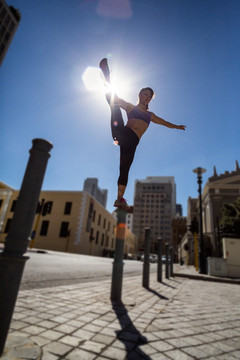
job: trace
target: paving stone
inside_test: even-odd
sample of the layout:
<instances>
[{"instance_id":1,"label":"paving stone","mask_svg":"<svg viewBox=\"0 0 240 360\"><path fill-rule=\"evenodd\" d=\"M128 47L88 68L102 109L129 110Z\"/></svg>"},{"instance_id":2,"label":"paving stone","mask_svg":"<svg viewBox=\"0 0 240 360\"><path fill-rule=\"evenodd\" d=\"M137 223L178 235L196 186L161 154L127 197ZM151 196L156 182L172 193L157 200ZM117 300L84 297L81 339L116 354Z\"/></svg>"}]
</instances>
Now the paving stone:
<instances>
[{"instance_id":1,"label":"paving stone","mask_svg":"<svg viewBox=\"0 0 240 360\"><path fill-rule=\"evenodd\" d=\"M104 344L89 340L86 341L82 344L79 345L79 349L80 348L84 350L89 351L96 353L101 353L102 349L103 349L107 346Z\"/></svg>"},{"instance_id":2,"label":"paving stone","mask_svg":"<svg viewBox=\"0 0 240 360\"><path fill-rule=\"evenodd\" d=\"M41 336L51 340L58 340L61 336L62 338L63 334L54 330L47 330L41 334Z\"/></svg>"},{"instance_id":3,"label":"paving stone","mask_svg":"<svg viewBox=\"0 0 240 360\"><path fill-rule=\"evenodd\" d=\"M112 336L108 336L100 333L96 335L92 338L92 341L94 341L105 344L106 345L108 345L112 343L115 339L116 338Z\"/></svg>"},{"instance_id":4,"label":"paving stone","mask_svg":"<svg viewBox=\"0 0 240 360\"><path fill-rule=\"evenodd\" d=\"M42 355L41 360L58 360L60 359L59 356L52 354L44 350Z\"/></svg>"},{"instance_id":5,"label":"paving stone","mask_svg":"<svg viewBox=\"0 0 240 360\"><path fill-rule=\"evenodd\" d=\"M63 344L59 342L51 342L42 348L49 352L54 354L57 355L63 356L71 350L72 350L72 347L65 344Z\"/></svg>"},{"instance_id":6,"label":"paving stone","mask_svg":"<svg viewBox=\"0 0 240 360\"><path fill-rule=\"evenodd\" d=\"M166 352L165 354L170 358L174 360L191 360L195 359L195 358L178 349L174 349L176 350L171 350Z\"/></svg>"},{"instance_id":7,"label":"paving stone","mask_svg":"<svg viewBox=\"0 0 240 360\"><path fill-rule=\"evenodd\" d=\"M150 345L151 346L158 351L163 352L168 350L173 349L173 346L164 341L158 341L154 342L151 342Z\"/></svg>"},{"instance_id":8,"label":"paving stone","mask_svg":"<svg viewBox=\"0 0 240 360\"><path fill-rule=\"evenodd\" d=\"M39 326L31 325L32 326L28 326L24 328L24 333L27 333L31 335L37 335L44 332L45 330L45 328Z\"/></svg>"},{"instance_id":9,"label":"paving stone","mask_svg":"<svg viewBox=\"0 0 240 360\"><path fill-rule=\"evenodd\" d=\"M95 334L94 333L83 329L80 329L76 331L72 334L73 336L81 338L83 340L88 340L92 338Z\"/></svg>"},{"instance_id":10,"label":"paving stone","mask_svg":"<svg viewBox=\"0 0 240 360\"><path fill-rule=\"evenodd\" d=\"M68 335L65 336L60 339L59 338L59 342L61 342L67 345L74 346L72 347L77 347L79 344L81 340L80 338L74 336Z\"/></svg>"},{"instance_id":11,"label":"paving stone","mask_svg":"<svg viewBox=\"0 0 240 360\"><path fill-rule=\"evenodd\" d=\"M66 360L92 360L96 358L96 354L90 353L81 349L76 349L66 355Z\"/></svg>"},{"instance_id":12,"label":"paving stone","mask_svg":"<svg viewBox=\"0 0 240 360\"><path fill-rule=\"evenodd\" d=\"M122 349L117 348L113 347L109 347L101 353L102 356L106 356L107 358L120 360L124 360L126 358L127 352ZM78 360L80 359L75 359ZM71 358L70 360L72 360Z\"/></svg>"}]
</instances>

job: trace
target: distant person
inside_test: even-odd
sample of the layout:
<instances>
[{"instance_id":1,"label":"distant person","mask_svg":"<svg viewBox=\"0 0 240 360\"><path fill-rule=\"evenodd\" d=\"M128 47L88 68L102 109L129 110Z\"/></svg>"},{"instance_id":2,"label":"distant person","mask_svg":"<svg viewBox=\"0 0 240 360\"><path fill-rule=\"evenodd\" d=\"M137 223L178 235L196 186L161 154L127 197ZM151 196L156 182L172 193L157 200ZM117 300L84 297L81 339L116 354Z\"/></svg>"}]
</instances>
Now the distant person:
<instances>
[{"instance_id":1,"label":"distant person","mask_svg":"<svg viewBox=\"0 0 240 360\"><path fill-rule=\"evenodd\" d=\"M125 192L128 180L129 171L134 158L135 151L140 139L147 129L149 125L150 121L173 129L185 130L185 125L176 125L166 121L148 110L148 106L154 95L153 89L147 87L140 90L139 95L139 102L136 106L121 99L115 94L106 94L106 98L110 106L111 112L111 126L114 142L120 146L120 174L118 180L118 187L117 198L114 204L115 207L121 208L126 211L130 211L130 207L127 203L123 196ZM101 60L99 65L104 75L106 82L110 85L110 74L107 59L105 58ZM126 111L128 120L126 126L124 124L120 107Z\"/></svg>"}]
</instances>

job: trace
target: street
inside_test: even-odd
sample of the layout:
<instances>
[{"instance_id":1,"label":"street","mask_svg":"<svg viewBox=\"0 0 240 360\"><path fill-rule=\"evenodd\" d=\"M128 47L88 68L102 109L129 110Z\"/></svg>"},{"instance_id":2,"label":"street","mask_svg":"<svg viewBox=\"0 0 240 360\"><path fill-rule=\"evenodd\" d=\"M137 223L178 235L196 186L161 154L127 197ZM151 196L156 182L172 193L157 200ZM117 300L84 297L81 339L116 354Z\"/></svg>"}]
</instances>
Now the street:
<instances>
[{"instance_id":1,"label":"street","mask_svg":"<svg viewBox=\"0 0 240 360\"><path fill-rule=\"evenodd\" d=\"M50 251L37 253L35 250L30 250L24 255L29 256L29 258L26 263L20 288L21 290L56 286L87 282L110 279L112 274L112 267L113 259L111 258L98 257L85 255L65 253ZM124 260L124 275L127 276L131 275L132 276L142 274L142 270L143 262L132 260ZM152 272L156 272L157 264L151 264L150 271Z\"/></svg>"}]
</instances>

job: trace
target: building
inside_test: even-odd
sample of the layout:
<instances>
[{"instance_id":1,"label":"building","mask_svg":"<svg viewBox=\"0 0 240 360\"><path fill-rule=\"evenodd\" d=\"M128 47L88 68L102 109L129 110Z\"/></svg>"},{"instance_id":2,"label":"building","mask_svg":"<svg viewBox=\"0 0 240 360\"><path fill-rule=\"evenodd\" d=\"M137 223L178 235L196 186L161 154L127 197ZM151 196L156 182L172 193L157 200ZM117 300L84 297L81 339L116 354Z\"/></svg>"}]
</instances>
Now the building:
<instances>
[{"instance_id":1,"label":"building","mask_svg":"<svg viewBox=\"0 0 240 360\"><path fill-rule=\"evenodd\" d=\"M203 223L203 231L205 238L209 239L210 245L211 256L222 256L222 247L221 240L219 223L221 219L222 215L221 209L225 203L233 203L240 195L240 169L237 160L235 170L230 172L226 171L222 174L218 175L215 166L213 176L209 178L203 190L202 199Z\"/></svg>"},{"instance_id":2,"label":"building","mask_svg":"<svg viewBox=\"0 0 240 360\"><path fill-rule=\"evenodd\" d=\"M42 191L39 198L39 202L34 221L31 234L32 240L30 246L35 248L99 256L113 256L115 247L116 225L116 218L110 213L95 199L87 191ZM0 181L0 223L1 229L0 238L0 242L4 242L10 226L19 192ZM125 249L126 253L133 252L136 247L136 241L134 235L128 230L125 245Z\"/></svg>"},{"instance_id":3,"label":"building","mask_svg":"<svg viewBox=\"0 0 240 360\"><path fill-rule=\"evenodd\" d=\"M179 216L173 219L172 220L172 244L174 256L174 262L178 262L179 259L178 254L178 247L181 242L182 238L183 238L187 231L187 218L185 217L179 217Z\"/></svg>"},{"instance_id":4,"label":"building","mask_svg":"<svg viewBox=\"0 0 240 360\"><path fill-rule=\"evenodd\" d=\"M222 208L225 203L233 203L240 195L240 170L237 160L235 170L231 172L227 171L223 174L218 175L215 167L214 166L213 175L208 180L204 187L202 195L202 208L203 230L203 245L204 257L222 257L222 244L220 228L220 221L222 217ZM179 257L185 262L188 255L189 264L195 264L195 258L194 237L192 233L188 230L183 237L179 246ZM199 202L198 198L194 199L189 197L188 200L187 226L190 226L191 222L194 218L199 222ZM188 254L186 254L186 244L188 249Z\"/></svg>"},{"instance_id":5,"label":"building","mask_svg":"<svg viewBox=\"0 0 240 360\"><path fill-rule=\"evenodd\" d=\"M21 17L20 12L12 6L8 6L4 0L0 0L0 65L1 65L9 47L12 40L19 24Z\"/></svg>"},{"instance_id":6,"label":"building","mask_svg":"<svg viewBox=\"0 0 240 360\"><path fill-rule=\"evenodd\" d=\"M133 219L133 232L137 238L139 250L144 249L144 241L145 227L151 227L152 245L151 252L156 253L157 249L158 237L162 238L163 243L172 243L172 230L171 226L172 220L175 216L176 212L176 187L173 176L165 177L160 177L154 176L152 177L148 177L144 180L137 180L135 184L134 206Z\"/></svg>"},{"instance_id":7,"label":"building","mask_svg":"<svg viewBox=\"0 0 240 360\"><path fill-rule=\"evenodd\" d=\"M91 195L101 204L105 207L106 207L107 199L107 190L105 189L100 189L98 186L98 179L96 178L87 178L84 182L84 186L83 190L88 192Z\"/></svg>"}]
</instances>

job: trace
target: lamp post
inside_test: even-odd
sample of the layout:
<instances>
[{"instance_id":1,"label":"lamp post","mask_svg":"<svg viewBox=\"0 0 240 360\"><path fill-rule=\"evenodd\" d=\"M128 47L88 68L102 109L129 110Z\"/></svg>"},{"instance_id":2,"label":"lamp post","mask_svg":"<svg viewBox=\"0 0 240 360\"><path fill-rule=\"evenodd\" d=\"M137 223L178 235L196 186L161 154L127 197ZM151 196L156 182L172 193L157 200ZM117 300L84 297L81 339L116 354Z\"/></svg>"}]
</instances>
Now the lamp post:
<instances>
[{"instance_id":1,"label":"lamp post","mask_svg":"<svg viewBox=\"0 0 240 360\"><path fill-rule=\"evenodd\" d=\"M201 187L202 181L202 174L206 172L206 169L199 167L198 167L192 171L197 174L198 183L199 187L198 186L199 198L199 220L200 240L199 259L199 273L206 274L206 260L204 255L203 242L203 235L202 216L202 191Z\"/></svg>"}]
</instances>

